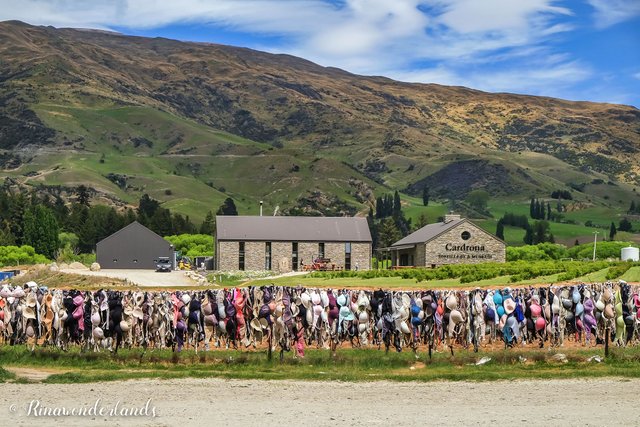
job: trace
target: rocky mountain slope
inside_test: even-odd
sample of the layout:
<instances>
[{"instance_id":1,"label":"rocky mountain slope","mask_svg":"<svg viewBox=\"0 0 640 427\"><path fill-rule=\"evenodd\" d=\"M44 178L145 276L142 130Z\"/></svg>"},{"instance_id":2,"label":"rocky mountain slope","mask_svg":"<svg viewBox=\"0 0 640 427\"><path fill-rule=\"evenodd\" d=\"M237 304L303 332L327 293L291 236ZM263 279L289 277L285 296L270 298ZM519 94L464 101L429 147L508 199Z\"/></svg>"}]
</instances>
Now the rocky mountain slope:
<instances>
[{"instance_id":1,"label":"rocky mountain slope","mask_svg":"<svg viewBox=\"0 0 640 427\"><path fill-rule=\"evenodd\" d=\"M640 111L634 107L509 94L492 94L460 87L403 83L380 77L363 77L287 55L275 55L237 47L128 36L99 31L37 27L11 21L0 23L0 160L2 174L23 185L71 187L88 182L98 195L128 204L145 192L165 202L168 207L200 217L230 194L245 211L261 199L283 210L306 206L308 200L321 201L317 213L345 202L334 214L368 209L367 205L376 195L396 189L418 196L427 184L435 197L461 199L473 188L485 188L496 197L527 198L533 195L546 196L552 188L579 188L588 200L626 208L635 186L640 186Z\"/></svg>"}]
</instances>

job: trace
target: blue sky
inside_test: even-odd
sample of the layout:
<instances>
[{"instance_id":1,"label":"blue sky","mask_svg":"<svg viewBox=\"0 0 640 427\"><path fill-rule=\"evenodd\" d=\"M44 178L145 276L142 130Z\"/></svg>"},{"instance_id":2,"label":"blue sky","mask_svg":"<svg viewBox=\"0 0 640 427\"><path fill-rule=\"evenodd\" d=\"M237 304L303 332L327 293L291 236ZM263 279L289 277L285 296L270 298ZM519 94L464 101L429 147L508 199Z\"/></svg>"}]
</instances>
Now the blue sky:
<instances>
[{"instance_id":1,"label":"blue sky","mask_svg":"<svg viewBox=\"0 0 640 427\"><path fill-rule=\"evenodd\" d=\"M492 92L509 92L557 97L565 99L621 103L640 107L640 0L232 0L20 0L0 0L0 20L16 19L37 25L109 29L132 35L157 36L188 41L204 41L248 47L270 52L296 55L326 66L338 67L357 74L386 76L397 80L465 86Z\"/></svg>"}]
</instances>

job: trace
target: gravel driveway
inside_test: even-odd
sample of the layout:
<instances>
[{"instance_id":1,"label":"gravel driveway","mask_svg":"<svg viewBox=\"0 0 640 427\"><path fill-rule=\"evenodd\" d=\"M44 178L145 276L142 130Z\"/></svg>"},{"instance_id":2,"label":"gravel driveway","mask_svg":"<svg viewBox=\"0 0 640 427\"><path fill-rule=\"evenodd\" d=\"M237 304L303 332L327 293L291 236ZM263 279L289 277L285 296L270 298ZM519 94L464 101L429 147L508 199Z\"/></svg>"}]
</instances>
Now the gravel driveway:
<instances>
[{"instance_id":1,"label":"gravel driveway","mask_svg":"<svg viewBox=\"0 0 640 427\"><path fill-rule=\"evenodd\" d=\"M157 380L138 380L82 384L3 384L0 396L0 424L19 426L135 426L139 425L186 426L206 425L215 426L258 426L263 427L289 425L308 426L394 426L417 425L462 426L480 425L573 426L624 426L638 425L638 396L640 392L640 380L624 380L609 378L589 380L524 380L520 381L403 383L386 381L353 383L325 382L205 379ZM32 416L37 405L40 409L67 408L104 409L103 415L65 416ZM138 409L138 416L111 416L117 404L117 411ZM31 415L27 415L31 405Z\"/></svg>"},{"instance_id":2,"label":"gravel driveway","mask_svg":"<svg viewBox=\"0 0 640 427\"><path fill-rule=\"evenodd\" d=\"M66 273L115 278L126 280L139 286L168 287L180 287L197 285L197 282L186 276L184 271L158 272L150 270L120 269L107 269L96 272L87 270L65 269L61 272Z\"/></svg>"}]
</instances>

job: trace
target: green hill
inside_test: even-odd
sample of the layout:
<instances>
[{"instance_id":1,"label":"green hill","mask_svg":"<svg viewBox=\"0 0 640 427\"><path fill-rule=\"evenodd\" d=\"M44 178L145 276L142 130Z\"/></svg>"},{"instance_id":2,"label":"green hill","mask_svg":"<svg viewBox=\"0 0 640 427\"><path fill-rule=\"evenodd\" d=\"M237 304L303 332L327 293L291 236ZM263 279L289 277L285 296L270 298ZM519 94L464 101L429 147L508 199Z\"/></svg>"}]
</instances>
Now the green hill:
<instances>
[{"instance_id":1,"label":"green hill","mask_svg":"<svg viewBox=\"0 0 640 427\"><path fill-rule=\"evenodd\" d=\"M385 78L359 76L292 57L221 45L124 36L116 33L32 26L14 21L0 23L0 166L5 185L56 192L68 197L80 183L92 188L94 201L119 206L134 205L144 192L197 222L231 196L242 213L258 213L258 200L264 200L266 213L291 211L330 215L366 213L377 196L400 189L410 215L417 218L423 211L418 200L424 186L428 186L435 204L426 211L432 222L454 200L462 201L471 190L481 187L490 193L489 217L482 225L495 232L495 221L504 211L527 209L530 196L546 198L556 189L572 191L565 218L577 224L553 224L555 234L568 240L592 234L586 220L604 226L623 217L632 199L640 204L640 111L632 107L508 94L492 94L459 87L400 83Z\"/></svg>"}]
</instances>

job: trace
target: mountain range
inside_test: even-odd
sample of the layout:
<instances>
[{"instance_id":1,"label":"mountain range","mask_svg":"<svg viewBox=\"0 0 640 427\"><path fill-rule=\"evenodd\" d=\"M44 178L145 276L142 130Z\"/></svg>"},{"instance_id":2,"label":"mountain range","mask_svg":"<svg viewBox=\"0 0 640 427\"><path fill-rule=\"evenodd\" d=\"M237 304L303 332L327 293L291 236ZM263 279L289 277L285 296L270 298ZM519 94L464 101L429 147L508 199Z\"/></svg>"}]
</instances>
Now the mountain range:
<instances>
[{"instance_id":1,"label":"mountain range","mask_svg":"<svg viewBox=\"0 0 640 427\"><path fill-rule=\"evenodd\" d=\"M209 210L215 211L225 198L232 197L241 213L257 213L258 201L263 200L268 212L334 215L366 213L378 196L398 190L407 204L415 204L426 185L434 201L463 200L473 189L485 189L494 200L525 204L533 197L548 197L553 190L568 190L574 194L573 209L598 209L613 217L623 215L632 200L639 201L640 173L640 110L630 106L565 100L503 93L487 93L467 88L400 82L383 77L358 76L336 68L323 67L300 58L223 45L129 36L103 31L32 26L18 21L0 22L0 172L7 186L33 188L72 199L73 189L82 183L90 188L95 202L123 206L134 204L146 192L166 207L200 221Z\"/></svg>"}]
</instances>

